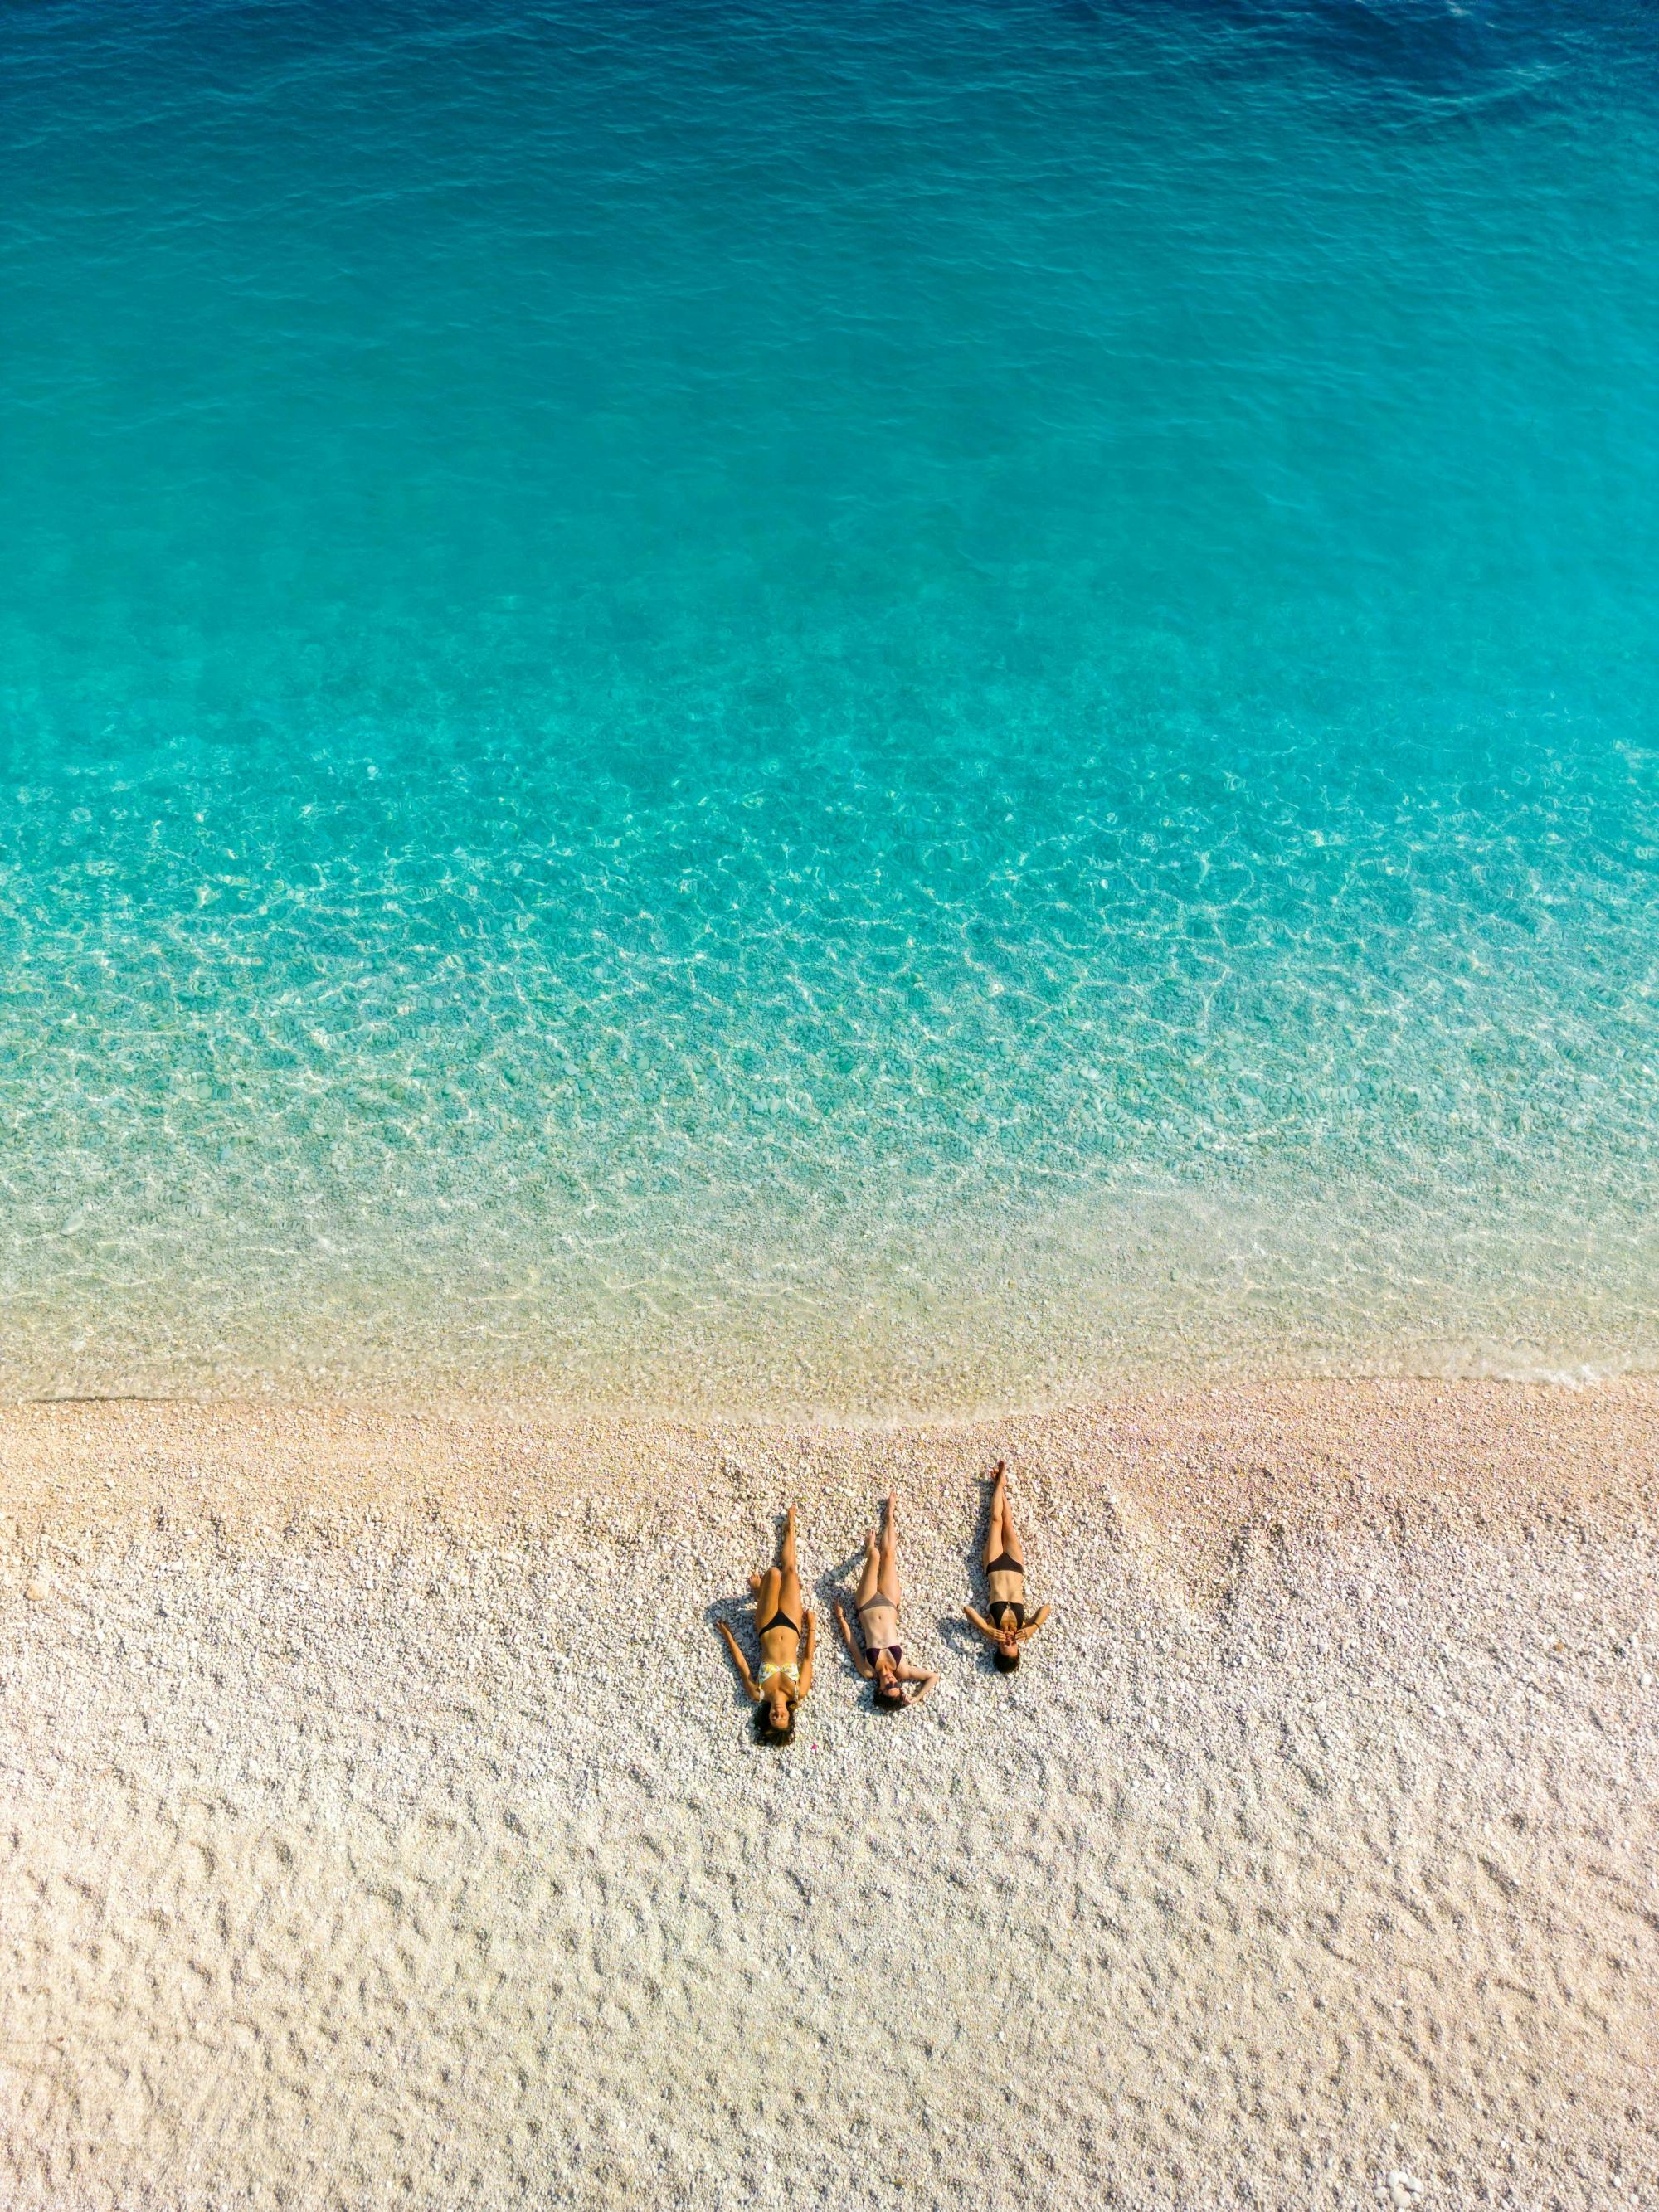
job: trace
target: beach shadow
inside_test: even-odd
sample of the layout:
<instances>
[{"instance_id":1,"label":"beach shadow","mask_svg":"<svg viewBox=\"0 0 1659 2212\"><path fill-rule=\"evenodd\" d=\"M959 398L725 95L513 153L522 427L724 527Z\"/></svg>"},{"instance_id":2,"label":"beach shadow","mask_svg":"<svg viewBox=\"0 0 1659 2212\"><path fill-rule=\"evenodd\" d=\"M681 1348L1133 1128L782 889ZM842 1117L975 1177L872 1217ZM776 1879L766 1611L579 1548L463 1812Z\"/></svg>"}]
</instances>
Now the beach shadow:
<instances>
[{"instance_id":1,"label":"beach shadow","mask_svg":"<svg viewBox=\"0 0 1659 2212\"><path fill-rule=\"evenodd\" d=\"M972 1662L982 1671L993 1671L989 1644L959 1613L941 1613L935 1621L936 1635L954 1657Z\"/></svg>"},{"instance_id":2,"label":"beach shadow","mask_svg":"<svg viewBox=\"0 0 1659 2212\"><path fill-rule=\"evenodd\" d=\"M942 1617L938 1624L940 1635L957 1656L972 1658L981 1672L995 1672L990 1644L963 1618L962 1605L971 1604L983 1614L989 1601L983 1572L984 1552L990 1528L990 1506L995 1486L995 1475L988 1471L978 1477L979 1498L971 1535L961 1554L963 1579L963 1596L954 1613Z\"/></svg>"},{"instance_id":3,"label":"beach shadow","mask_svg":"<svg viewBox=\"0 0 1659 2212\"><path fill-rule=\"evenodd\" d=\"M963 1554L964 1571L973 1595L968 1600L981 1608L987 1595L983 1582L984 1553L990 1530L990 1507L995 1487L995 1475L988 1472L977 1478L980 1494L973 1534Z\"/></svg>"},{"instance_id":4,"label":"beach shadow","mask_svg":"<svg viewBox=\"0 0 1659 2212\"><path fill-rule=\"evenodd\" d=\"M738 1677L720 1630L722 1624L731 1629L753 1674L759 1665L757 1649L754 1648L754 1594L745 1589L739 1593L716 1597L703 1607L711 1650L731 1689L733 1703L745 1713L752 1715L754 1705Z\"/></svg>"},{"instance_id":5,"label":"beach shadow","mask_svg":"<svg viewBox=\"0 0 1659 2212\"><path fill-rule=\"evenodd\" d=\"M834 1607L839 1601L857 1633L855 1608L858 1584L865 1558L865 1547L861 1540L850 1553L823 1569L812 1583L813 1602L817 1613L820 1657L827 1636L846 1669L860 1686L867 1687L841 1633Z\"/></svg>"}]
</instances>

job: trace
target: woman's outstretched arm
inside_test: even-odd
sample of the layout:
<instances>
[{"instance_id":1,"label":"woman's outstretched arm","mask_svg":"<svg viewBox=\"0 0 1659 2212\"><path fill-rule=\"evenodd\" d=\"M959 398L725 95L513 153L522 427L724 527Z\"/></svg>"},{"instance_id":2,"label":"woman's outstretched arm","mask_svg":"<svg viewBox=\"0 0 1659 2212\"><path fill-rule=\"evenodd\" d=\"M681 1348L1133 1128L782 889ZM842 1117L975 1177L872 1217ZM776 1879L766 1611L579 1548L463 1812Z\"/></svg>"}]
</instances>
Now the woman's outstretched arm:
<instances>
[{"instance_id":1,"label":"woman's outstretched arm","mask_svg":"<svg viewBox=\"0 0 1659 2212\"><path fill-rule=\"evenodd\" d=\"M741 1649L728 1625L722 1620L717 1626L726 1644L735 1667L747 1693L752 1700L758 1702L762 1694L753 1679Z\"/></svg>"},{"instance_id":2,"label":"woman's outstretched arm","mask_svg":"<svg viewBox=\"0 0 1659 2212\"><path fill-rule=\"evenodd\" d=\"M800 1662L799 1684L799 1697L805 1698L811 1686L816 1636L816 1622L814 1612L809 1609L803 1615L804 1649Z\"/></svg>"},{"instance_id":3,"label":"woman's outstretched arm","mask_svg":"<svg viewBox=\"0 0 1659 2212\"><path fill-rule=\"evenodd\" d=\"M872 1679L873 1670L868 1662L849 1626L841 1602L836 1601L834 1608L842 1635L859 1674L866 1680Z\"/></svg>"}]
</instances>

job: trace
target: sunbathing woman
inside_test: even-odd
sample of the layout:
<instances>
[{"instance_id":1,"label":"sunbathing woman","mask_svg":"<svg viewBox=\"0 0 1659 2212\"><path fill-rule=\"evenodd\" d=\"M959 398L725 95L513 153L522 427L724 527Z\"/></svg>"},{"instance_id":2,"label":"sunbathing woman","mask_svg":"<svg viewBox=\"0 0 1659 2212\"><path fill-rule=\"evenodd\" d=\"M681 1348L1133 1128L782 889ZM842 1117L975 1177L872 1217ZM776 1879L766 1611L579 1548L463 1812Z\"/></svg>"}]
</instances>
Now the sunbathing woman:
<instances>
[{"instance_id":1,"label":"sunbathing woman","mask_svg":"<svg viewBox=\"0 0 1659 2212\"><path fill-rule=\"evenodd\" d=\"M835 1608L843 1638L860 1674L875 1683L874 1698L877 1708L894 1712L927 1696L939 1677L905 1662L898 1638L898 1618L901 1597L897 1564L895 1504L890 1495L886 1502L884 1545L874 1529L866 1537L866 1556L856 1607L860 1633L856 1640L839 1601Z\"/></svg>"},{"instance_id":2,"label":"sunbathing woman","mask_svg":"<svg viewBox=\"0 0 1659 2212\"><path fill-rule=\"evenodd\" d=\"M1008 1504L1005 1462L995 1468L989 1522L983 1555L991 1619L985 1619L970 1606L965 1608L967 1620L994 1644L995 1664L1003 1672L1012 1672L1019 1663L1021 1644L1030 1638L1048 1617L1050 1608L1044 1604L1028 1622L1024 1601L1024 1555Z\"/></svg>"},{"instance_id":3,"label":"sunbathing woman","mask_svg":"<svg viewBox=\"0 0 1659 2212\"><path fill-rule=\"evenodd\" d=\"M746 1692L762 1710L757 1715L757 1732L763 1741L780 1745L789 1741L793 1733L795 1710L811 1688L815 1626L814 1613L802 1611L797 1569L794 1510L789 1509L775 1565L749 1579L756 1598L757 1635L761 1660L758 1683L752 1675L735 1637L726 1622L718 1623ZM805 1650L799 1640L804 1627Z\"/></svg>"}]
</instances>

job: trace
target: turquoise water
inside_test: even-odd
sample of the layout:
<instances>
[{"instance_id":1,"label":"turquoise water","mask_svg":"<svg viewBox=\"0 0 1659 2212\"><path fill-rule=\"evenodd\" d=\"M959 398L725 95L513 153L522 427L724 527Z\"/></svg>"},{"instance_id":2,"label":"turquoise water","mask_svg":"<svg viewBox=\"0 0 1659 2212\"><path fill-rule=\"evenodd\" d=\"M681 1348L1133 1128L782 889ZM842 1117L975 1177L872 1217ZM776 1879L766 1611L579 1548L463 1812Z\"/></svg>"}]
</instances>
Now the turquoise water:
<instances>
[{"instance_id":1,"label":"turquoise water","mask_svg":"<svg viewBox=\"0 0 1659 2212\"><path fill-rule=\"evenodd\" d=\"M1657 1365L1659 414L1659 18L1613 5L1109 6L1081 0L312 6L50 1L2 17L0 459L0 1385L18 1394L468 1386L871 1409L1023 1401L1141 1372L1596 1372Z\"/></svg>"}]
</instances>

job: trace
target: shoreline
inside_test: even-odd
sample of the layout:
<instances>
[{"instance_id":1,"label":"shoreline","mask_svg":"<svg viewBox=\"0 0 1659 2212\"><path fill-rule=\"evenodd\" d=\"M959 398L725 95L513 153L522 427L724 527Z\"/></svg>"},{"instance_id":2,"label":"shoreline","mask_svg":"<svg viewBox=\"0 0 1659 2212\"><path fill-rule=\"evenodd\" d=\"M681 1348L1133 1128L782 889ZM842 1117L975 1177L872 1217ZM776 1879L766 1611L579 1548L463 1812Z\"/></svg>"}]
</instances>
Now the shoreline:
<instances>
[{"instance_id":1,"label":"shoreline","mask_svg":"<svg viewBox=\"0 0 1659 2212\"><path fill-rule=\"evenodd\" d=\"M115 1528L163 1514L198 1517L247 1535L304 1518L316 1534L424 1521L532 1533L573 1496L647 1496L658 1483L726 1498L744 1484L756 1511L845 1482L866 1462L880 1479L943 1492L1000 1456L1043 1484L1123 1498L1154 1522L1204 1530L1264 1512L1332 1527L1399 1505L1449 1529L1496 1513L1522 1522L1560 1510L1588 1515L1604 1528L1659 1521L1659 1377L1623 1377L1583 1385L1488 1381L1325 1380L1139 1389L1061 1408L982 1418L852 1424L815 1418L635 1414L536 1399L438 1398L422 1406L357 1398L293 1405L99 1399L0 1404L0 1512L14 1541L59 1527Z\"/></svg>"}]
</instances>

